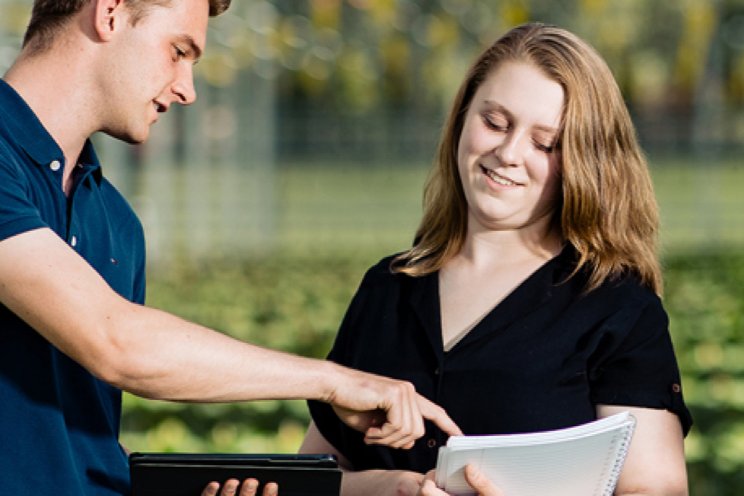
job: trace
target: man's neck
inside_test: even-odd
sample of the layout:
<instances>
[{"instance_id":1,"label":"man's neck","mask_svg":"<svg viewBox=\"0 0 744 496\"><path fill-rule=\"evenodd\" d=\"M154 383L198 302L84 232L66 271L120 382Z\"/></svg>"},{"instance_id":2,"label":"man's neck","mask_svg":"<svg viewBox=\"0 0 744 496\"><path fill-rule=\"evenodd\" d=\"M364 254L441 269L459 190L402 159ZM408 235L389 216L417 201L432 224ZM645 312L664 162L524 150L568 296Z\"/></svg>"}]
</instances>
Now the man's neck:
<instances>
[{"instance_id":1,"label":"man's neck","mask_svg":"<svg viewBox=\"0 0 744 496\"><path fill-rule=\"evenodd\" d=\"M63 186L70 182L69 178L86 140L97 130L91 112L94 98L84 80L78 76L87 74L86 70L68 54L73 53L67 46L64 51L53 48L43 53L31 55L22 54L4 76L4 80L23 98L61 149L65 159L65 166Z\"/></svg>"}]
</instances>

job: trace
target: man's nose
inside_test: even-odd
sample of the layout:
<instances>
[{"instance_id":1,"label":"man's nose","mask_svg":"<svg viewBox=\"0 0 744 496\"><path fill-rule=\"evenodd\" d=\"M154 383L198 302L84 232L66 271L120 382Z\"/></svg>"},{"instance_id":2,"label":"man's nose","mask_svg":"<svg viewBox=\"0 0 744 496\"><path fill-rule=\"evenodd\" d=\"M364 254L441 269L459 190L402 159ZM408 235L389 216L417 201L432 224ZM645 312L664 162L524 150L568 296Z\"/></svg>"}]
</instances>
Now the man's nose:
<instances>
[{"instance_id":1,"label":"man's nose","mask_svg":"<svg viewBox=\"0 0 744 496\"><path fill-rule=\"evenodd\" d=\"M182 64L183 68L180 71L176 80L173 85L172 90L177 97L179 103L183 105L189 105L195 102L197 97L193 77L193 66L190 64Z\"/></svg>"}]
</instances>

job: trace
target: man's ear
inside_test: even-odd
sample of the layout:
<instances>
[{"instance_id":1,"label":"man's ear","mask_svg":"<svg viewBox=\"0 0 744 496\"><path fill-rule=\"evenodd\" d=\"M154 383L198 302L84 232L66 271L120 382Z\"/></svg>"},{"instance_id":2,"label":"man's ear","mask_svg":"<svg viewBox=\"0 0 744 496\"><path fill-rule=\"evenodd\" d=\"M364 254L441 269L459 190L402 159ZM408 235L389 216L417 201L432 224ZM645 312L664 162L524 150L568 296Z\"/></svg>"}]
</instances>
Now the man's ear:
<instances>
[{"instance_id":1,"label":"man's ear","mask_svg":"<svg viewBox=\"0 0 744 496\"><path fill-rule=\"evenodd\" d=\"M129 12L124 3L124 0L91 0L94 8L94 29L98 37L102 41L108 41L128 21L129 16Z\"/></svg>"}]
</instances>

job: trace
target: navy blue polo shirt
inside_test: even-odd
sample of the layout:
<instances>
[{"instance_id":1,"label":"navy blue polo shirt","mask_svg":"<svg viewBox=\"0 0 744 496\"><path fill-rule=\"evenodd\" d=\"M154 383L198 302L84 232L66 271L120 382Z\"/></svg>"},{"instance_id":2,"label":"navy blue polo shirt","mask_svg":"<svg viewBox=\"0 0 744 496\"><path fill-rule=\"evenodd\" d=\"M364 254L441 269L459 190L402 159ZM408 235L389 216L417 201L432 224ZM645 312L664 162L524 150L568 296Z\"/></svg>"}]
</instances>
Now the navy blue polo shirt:
<instances>
[{"instance_id":1,"label":"navy blue polo shirt","mask_svg":"<svg viewBox=\"0 0 744 496\"><path fill-rule=\"evenodd\" d=\"M121 391L99 380L54 347L4 306L0 304L0 494L119 495L129 493L127 457L118 443L121 406ZM129 300L140 303L144 301L145 283L144 279L145 249L142 226L127 202L103 176L91 143L86 142L74 173L74 187L68 198L61 189L64 160L62 151L25 102L6 82L0 80L0 241L34 229L49 228L85 259L118 293Z\"/></svg>"}]
</instances>

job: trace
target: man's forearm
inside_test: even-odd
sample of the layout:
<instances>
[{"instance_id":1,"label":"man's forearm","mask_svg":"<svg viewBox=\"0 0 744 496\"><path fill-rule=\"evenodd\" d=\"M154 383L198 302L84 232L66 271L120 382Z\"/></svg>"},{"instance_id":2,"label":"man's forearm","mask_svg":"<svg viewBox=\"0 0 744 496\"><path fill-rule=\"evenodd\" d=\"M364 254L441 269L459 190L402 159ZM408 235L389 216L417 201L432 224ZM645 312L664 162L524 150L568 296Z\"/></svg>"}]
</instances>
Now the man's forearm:
<instances>
[{"instance_id":1,"label":"man's forearm","mask_svg":"<svg viewBox=\"0 0 744 496\"><path fill-rule=\"evenodd\" d=\"M145 397L172 400L208 402L287 398L309 398L327 401L338 382L344 380L341 368L329 362L311 359L264 348L240 341L159 310L125 303L126 310L108 320L111 326L107 358L103 363L91 364L92 372L100 374L102 379L125 390Z\"/></svg>"}]
</instances>

